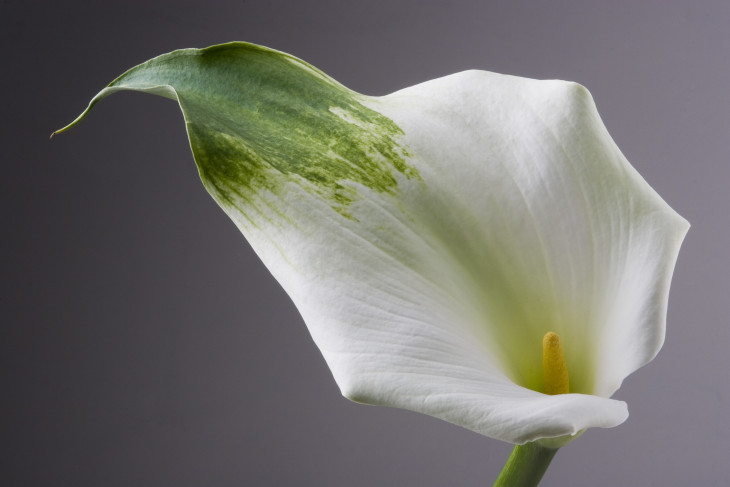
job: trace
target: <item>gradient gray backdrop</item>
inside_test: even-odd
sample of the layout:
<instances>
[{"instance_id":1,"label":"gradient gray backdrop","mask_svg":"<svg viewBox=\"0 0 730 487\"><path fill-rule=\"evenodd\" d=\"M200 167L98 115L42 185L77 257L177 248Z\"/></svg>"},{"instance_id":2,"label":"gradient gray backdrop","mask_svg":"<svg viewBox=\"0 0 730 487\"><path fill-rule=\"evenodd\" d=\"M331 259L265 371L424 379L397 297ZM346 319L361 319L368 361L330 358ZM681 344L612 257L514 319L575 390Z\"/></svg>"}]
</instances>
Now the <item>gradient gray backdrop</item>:
<instances>
[{"instance_id":1,"label":"gradient gray backdrop","mask_svg":"<svg viewBox=\"0 0 730 487\"><path fill-rule=\"evenodd\" d=\"M589 87L608 128L633 165L666 200L693 224L680 255L671 293L666 344L656 360L627 379L615 397L629 402L630 419L611 430L592 430L559 452L542 486L730 486L729 281L730 3L726 1L441 1L245 0L212 2L131 0L122 2L2 0L0 6L2 125L0 332L0 486L491 486L511 446L416 413L356 405L342 398L296 310L198 180L177 105L169 100L138 94L119 94L102 103L80 127L49 142L48 134L74 117L97 91L128 67L170 50L244 39L301 56L356 91L378 95L470 67L531 77L572 79Z\"/></svg>"}]
</instances>

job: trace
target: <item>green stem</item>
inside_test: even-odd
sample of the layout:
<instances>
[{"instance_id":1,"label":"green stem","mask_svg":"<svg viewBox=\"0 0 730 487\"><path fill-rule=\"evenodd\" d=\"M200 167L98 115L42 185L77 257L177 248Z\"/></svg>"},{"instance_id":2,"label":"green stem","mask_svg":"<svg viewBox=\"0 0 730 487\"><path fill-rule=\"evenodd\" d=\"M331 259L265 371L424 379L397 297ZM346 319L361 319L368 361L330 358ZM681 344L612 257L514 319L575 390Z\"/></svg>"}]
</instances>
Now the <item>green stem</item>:
<instances>
[{"instance_id":1,"label":"green stem","mask_svg":"<svg viewBox=\"0 0 730 487\"><path fill-rule=\"evenodd\" d=\"M558 449L549 448L533 442L522 445L516 445L513 450L502 471L494 484L494 487L534 487L538 485Z\"/></svg>"}]
</instances>

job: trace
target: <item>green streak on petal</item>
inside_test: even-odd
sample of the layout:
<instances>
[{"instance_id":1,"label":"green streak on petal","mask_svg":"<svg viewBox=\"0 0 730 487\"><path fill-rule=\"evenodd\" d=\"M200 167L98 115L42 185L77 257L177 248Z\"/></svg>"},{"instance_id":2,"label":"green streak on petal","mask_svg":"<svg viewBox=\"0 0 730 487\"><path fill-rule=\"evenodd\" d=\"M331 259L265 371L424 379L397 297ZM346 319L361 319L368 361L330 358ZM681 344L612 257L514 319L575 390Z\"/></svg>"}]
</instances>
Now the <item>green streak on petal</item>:
<instances>
[{"instance_id":1,"label":"green streak on petal","mask_svg":"<svg viewBox=\"0 0 730 487\"><path fill-rule=\"evenodd\" d=\"M250 201L261 190L276 194L292 182L327 200L334 209L348 217L347 206L358 198L358 185L376 192L396 192L398 173L407 178L418 178L418 172L406 162L407 153L396 141L404 133L392 120L361 104L365 97L349 90L310 65L289 55L253 44L236 42L202 49L185 49L160 56L129 70L113 82L91 102L89 109L99 100L118 90L137 90L177 99L185 116L190 142L201 177L211 193L224 206ZM68 127L72 126L85 116L88 110Z\"/></svg>"}]
</instances>

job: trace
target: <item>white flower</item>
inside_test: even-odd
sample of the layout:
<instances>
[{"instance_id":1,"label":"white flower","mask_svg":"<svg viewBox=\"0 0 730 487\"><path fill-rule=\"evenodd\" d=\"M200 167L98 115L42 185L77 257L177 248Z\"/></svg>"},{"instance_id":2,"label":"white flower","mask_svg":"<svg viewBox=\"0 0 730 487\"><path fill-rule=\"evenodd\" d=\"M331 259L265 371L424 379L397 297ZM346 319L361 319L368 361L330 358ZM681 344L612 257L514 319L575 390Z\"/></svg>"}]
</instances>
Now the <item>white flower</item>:
<instances>
[{"instance_id":1,"label":"white flower","mask_svg":"<svg viewBox=\"0 0 730 487\"><path fill-rule=\"evenodd\" d=\"M288 55L250 44L234 43L201 50L182 50L156 58L123 74L91 102L120 90L146 91L178 100L184 114L194 156L206 188L229 215L295 303L345 396L357 402L405 408L437 417L511 444L575 434L587 428L616 426L628 417L625 403L610 399L625 377L652 359L663 343L670 278L688 223L671 209L627 162L603 126L588 90L572 82L533 80L472 70L421 84L383 97L367 97L348 90L313 67ZM551 329L561 337L570 376L570 393L551 396L542 393L542 336Z\"/></svg>"}]
</instances>

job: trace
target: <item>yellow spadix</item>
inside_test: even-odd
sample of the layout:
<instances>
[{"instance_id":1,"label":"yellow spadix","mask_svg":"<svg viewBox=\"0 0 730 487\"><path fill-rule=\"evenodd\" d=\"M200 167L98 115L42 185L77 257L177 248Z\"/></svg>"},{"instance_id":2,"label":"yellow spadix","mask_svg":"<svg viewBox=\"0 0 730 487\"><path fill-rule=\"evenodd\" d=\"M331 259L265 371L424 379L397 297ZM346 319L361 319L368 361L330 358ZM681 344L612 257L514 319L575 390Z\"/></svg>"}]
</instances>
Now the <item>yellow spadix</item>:
<instances>
[{"instance_id":1,"label":"yellow spadix","mask_svg":"<svg viewBox=\"0 0 730 487\"><path fill-rule=\"evenodd\" d=\"M564 394L569 393L569 376L565 359L560 339L557 333L550 331L545 334L543 338L543 393L551 395Z\"/></svg>"}]
</instances>

